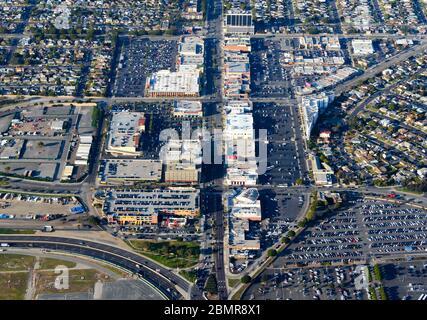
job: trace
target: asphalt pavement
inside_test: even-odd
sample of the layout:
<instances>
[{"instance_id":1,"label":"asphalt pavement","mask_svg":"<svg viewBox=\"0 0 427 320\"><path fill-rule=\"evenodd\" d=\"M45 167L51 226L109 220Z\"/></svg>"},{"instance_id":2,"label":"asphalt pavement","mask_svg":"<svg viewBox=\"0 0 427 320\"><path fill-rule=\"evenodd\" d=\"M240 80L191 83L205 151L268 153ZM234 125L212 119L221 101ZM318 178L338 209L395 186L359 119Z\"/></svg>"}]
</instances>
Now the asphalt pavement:
<instances>
[{"instance_id":1,"label":"asphalt pavement","mask_svg":"<svg viewBox=\"0 0 427 320\"><path fill-rule=\"evenodd\" d=\"M190 284L185 280L164 267L157 264L152 261L134 253L120 248L91 241L77 239L48 236L29 236L7 235L0 235L0 241L15 247L28 247L50 249L76 253L88 256L115 264L132 272L137 273L150 282L171 299L181 299L184 297L174 288L176 286L186 293L190 291ZM202 299L202 296L195 296L194 299Z\"/></svg>"}]
</instances>

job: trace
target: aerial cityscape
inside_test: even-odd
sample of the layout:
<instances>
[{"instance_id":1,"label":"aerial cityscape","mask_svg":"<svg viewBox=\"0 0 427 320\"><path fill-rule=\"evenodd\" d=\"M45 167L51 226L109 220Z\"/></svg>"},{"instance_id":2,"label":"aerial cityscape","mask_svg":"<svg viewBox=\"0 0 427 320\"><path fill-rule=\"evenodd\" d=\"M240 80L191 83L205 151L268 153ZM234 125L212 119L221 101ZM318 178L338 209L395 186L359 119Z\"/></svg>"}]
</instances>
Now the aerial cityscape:
<instances>
[{"instance_id":1,"label":"aerial cityscape","mask_svg":"<svg viewBox=\"0 0 427 320\"><path fill-rule=\"evenodd\" d=\"M4 0L0 2L0 300L157 300L226 301L305 300L427 300L427 0ZM233 309L235 314L254 310Z\"/></svg>"}]
</instances>

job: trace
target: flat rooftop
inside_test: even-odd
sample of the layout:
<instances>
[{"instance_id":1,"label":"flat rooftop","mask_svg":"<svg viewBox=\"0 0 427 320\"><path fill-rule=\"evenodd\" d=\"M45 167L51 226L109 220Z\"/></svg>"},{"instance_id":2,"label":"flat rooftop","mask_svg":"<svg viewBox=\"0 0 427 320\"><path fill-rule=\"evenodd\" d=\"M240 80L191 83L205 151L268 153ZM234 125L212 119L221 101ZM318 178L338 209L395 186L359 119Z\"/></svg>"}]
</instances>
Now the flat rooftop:
<instances>
[{"instance_id":1,"label":"flat rooftop","mask_svg":"<svg viewBox=\"0 0 427 320\"><path fill-rule=\"evenodd\" d=\"M115 148L135 148L137 144L136 138L139 137L140 132L144 129L145 121L144 114L139 112L132 112L124 111L122 112L113 112L109 130L108 149Z\"/></svg>"},{"instance_id":2,"label":"flat rooftop","mask_svg":"<svg viewBox=\"0 0 427 320\"><path fill-rule=\"evenodd\" d=\"M198 72L186 72L180 71L176 72L172 72L168 70L161 70L151 75L151 77L147 79L146 87L148 95L175 94L179 94L183 96L194 96L199 95L199 76Z\"/></svg>"},{"instance_id":3,"label":"flat rooftop","mask_svg":"<svg viewBox=\"0 0 427 320\"><path fill-rule=\"evenodd\" d=\"M123 189L119 190L115 189L108 192L104 206L104 212L107 214L163 214L186 215L198 215L199 211L199 190L192 188L171 188L161 189Z\"/></svg>"},{"instance_id":4,"label":"flat rooftop","mask_svg":"<svg viewBox=\"0 0 427 320\"><path fill-rule=\"evenodd\" d=\"M102 183L116 182L120 180L124 182L129 181L160 181L162 174L162 162L159 160L135 159L107 159L102 161L99 176Z\"/></svg>"},{"instance_id":5,"label":"flat rooftop","mask_svg":"<svg viewBox=\"0 0 427 320\"><path fill-rule=\"evenodd\" d=\"M173 108L173 114L176 116L199 116L201 117L203 115L202 110L202 103L199 101L185 101L181 100L175 102Z\"/></svg>"}]
</instances>

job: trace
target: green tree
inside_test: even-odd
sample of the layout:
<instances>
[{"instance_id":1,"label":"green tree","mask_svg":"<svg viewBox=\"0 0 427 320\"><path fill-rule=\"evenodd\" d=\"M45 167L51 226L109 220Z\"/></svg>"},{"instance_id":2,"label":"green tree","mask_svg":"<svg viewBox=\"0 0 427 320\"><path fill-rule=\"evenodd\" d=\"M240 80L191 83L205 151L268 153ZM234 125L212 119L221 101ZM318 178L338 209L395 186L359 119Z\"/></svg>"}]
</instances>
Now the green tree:
<instances>
[{"instance_id":1,"label":"green tree","mask_svg":"<svg viewBox=\"0 0 427 320\"><path fill-rule=\"evenodd\" d=\"M292 230L288 231L287 236L287 237L292 238L296 235L295 231Z\"/></svg>"},{"instance_id":2,"label":"green tree","mask_svg":"<svg viewBox=\"0 0 427 320\"><path fill-rule=\"evenodd\" d=\"M371 300L377 300L377 296L376 293L375 288L371 287L369 287L370 297L371 295Z\"/></svg>"},{"instance_id":3,"label":"green tree","mask_svg":"<svg viewBox=\"0 0 427 320\"><path fill-rule=\"evenodd\" d=\"M277 255L277 250L273 249L269 249L267 252L267 254L269 257L273 257Z\"/></svg>"},{"instance_id":4,"label":"green tree","mask_svg":"<svg viewBox=\"0 0 427 320\"><path fill-rule=\"evenodd\" d=\"M291 239L288 237L283 237L281 240L282 243L287 244L289 243Z\"/></svg>"},{"instance_id":5,"label":"green tree","mask_svg":"<svg viewBox=\"0 0 427 320\"><path fill-rule=\"evenodd\" d=\"M375 264L373 270L374 268L374 276L376 281L380 281L382 280L382 276L380 268L378 264Z\"/></svg>"},{"instance_id":6,"label":"green tree","mask_svg":"<svg viewBox=\"0 0 427 320\"><path fill-rule=\"evenodd\" d=\"M299 221L297 225L298 225L298 227L302 228L306 226L307 222L307 221L308 220L304 219L300 221Z\"/></svg>"},{"instance_id":7,"label":"green tree","mask_svg":"<svg viewBox=\"0 0 427 320\"><path fill-rule=\"evenodd\" d=\"M205 289L208 293L213 294L217 294L218 292L217 283L216 278L214 274L210 274L208 278L205 285Z\"/></svg>"},{"instance_id":8,"label":"green tree","mask_svg":"<svg viewBox=\"0 0 427 320\"><path fill-rule=\"evenodd\" d=\"M244 275L241 279L241 283L245 284L249 284L252 280L252 278L248 275Z\"/></svg>"},{"instance_id":9,"label":"green tree","mask_svg":"<svg viewBox=\"0 0 427 320\"><path fill-rule=\"evenodd\" d=\"M95 36L95 31L92 25L88 30L86 36L86 40L90 41L94 40Z\"/></svg>"},{"instance_id":10,"label":"green tree","mask_svg":"<svg viewBox=\"0 0 427 320\"><path fill-rule=\"evenodd\" d=\"M380 293L381 300L387 300L388 298L386 293L384 287L381 286L379 289L379 293Z\"/></svg>"}]
</instances>

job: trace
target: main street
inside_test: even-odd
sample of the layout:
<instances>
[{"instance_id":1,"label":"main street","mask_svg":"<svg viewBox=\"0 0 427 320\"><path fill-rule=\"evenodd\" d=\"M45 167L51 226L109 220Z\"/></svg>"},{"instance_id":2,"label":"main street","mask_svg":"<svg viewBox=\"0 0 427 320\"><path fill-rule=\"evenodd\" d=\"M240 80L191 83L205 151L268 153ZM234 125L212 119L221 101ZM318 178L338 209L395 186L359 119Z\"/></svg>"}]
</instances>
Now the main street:
<instances>
[{"instance_id":1,"label":"main street","mask_svg":"<svg viewBox=\"0 0 427 320\"><path fill-rule=\"evenodd\" d=\"M227 285L227 281L225 273L224 258L224 213L222 207L222 194L212 193L207 189L205 199L202 199L202 213L207 218L211 218L214 224L215 236L215 240L213 243L213 251L215 264L214 268L216 276L218 292L218 298L221 300L227 300L228 296ZM215 44L215 49L216 57L210 60L211 65L204 66L213 73L211 79L214 83L211 86L216 94L217 99L216 106L216 112L222 113L223 85L223 54L222 47L224 39L223 30L223 5L222 0L207 0L207 38L210 38ZM210 182L215 183L218 187L222 185L222 179L216 179ZM214 165L208 165L206 169L214 171L217 169ZM203 186L207 185L203 182Z\"/></svg>"}]
</instances>

